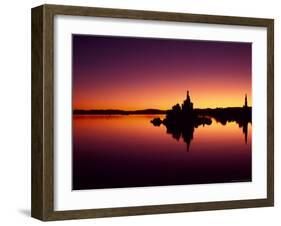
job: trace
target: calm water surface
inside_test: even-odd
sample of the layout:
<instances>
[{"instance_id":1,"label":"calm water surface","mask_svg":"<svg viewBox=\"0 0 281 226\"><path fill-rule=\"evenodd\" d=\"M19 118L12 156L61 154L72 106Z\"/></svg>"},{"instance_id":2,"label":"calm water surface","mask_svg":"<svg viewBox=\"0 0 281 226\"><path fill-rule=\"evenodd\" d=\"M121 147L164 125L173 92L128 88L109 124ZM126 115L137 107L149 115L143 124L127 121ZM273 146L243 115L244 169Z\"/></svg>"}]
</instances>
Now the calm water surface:
<instances>
[{"instance_id":1,"label":"calm water surface","mask_svg":"<svg viewBox=\"0 0 281 226\"><path fill-rule=\"evenodd\" d=\"M152 115L104 116L96 115L86 116L73 116L73 189L87 189L128 187L174 185L247 181L251 181L251 142L252 133L251 124L248 124L246 134L245 129L239 127L237 123L233 122L223 125L212 119L212 124L198 127L194 129L193 138L188 145L181 137L178 141L172 135L167 133L165 126L156 127L151 124L150 120L158 116ZM159 117L164 118L164 115Z\"/></svg>"}]
</instances>

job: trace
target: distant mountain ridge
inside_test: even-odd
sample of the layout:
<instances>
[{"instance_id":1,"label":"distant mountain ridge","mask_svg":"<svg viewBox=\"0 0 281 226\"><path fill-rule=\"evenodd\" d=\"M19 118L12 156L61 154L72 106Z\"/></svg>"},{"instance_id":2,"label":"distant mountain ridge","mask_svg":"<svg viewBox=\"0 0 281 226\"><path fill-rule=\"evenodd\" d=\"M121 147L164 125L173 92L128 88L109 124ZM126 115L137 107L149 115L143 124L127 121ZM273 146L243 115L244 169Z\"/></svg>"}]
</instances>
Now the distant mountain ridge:
<instances>
[{"instance_id":1,"label":"distant mountain ridge","mask_svg":"<svg viewBox=\"0 0 281 226\"><path fill-rule=\"evenodd\" d=\"M152 109L134 110L127 110L109 109L96 109L86 110L76 109L72 111L74 115L84 115L88 114L93 115L120 115L139 114L166 114L167 110Z\"/></svg>"}]
</instances>

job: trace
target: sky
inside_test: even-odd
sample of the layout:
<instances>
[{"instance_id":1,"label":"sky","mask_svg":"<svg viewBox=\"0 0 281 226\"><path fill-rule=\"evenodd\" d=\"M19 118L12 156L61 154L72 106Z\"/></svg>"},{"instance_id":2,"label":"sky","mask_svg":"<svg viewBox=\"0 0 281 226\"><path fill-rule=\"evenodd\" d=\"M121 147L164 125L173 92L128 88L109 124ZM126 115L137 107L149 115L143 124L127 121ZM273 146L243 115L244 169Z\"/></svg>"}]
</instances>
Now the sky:
<instances>
[{"instance_id":1,"label":"sky","mask_svg":"<svg viewBox=\"0 0 281 226\"><path fill-rule=\"evenodd\" d=\"M185 40L125 37L82 35L72 35L72 53L73 109L111 109L132 110L152 108L166 110L178 103L182 103L186 96L186 92L188 89L195 108L237 107L243 106L246 93L248 97L248 106L252 104L251 82L252 54L252 43Z\"/></svg>"}]
</instances>

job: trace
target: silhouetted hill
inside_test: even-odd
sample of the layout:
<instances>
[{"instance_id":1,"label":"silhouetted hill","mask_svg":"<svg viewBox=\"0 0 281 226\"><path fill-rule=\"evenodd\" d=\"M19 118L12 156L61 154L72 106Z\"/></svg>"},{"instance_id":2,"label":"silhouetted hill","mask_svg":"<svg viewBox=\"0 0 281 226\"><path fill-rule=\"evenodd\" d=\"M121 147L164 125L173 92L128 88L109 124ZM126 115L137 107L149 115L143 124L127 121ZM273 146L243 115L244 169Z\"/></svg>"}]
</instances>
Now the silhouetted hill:
<instances>
[{"instance_id":1,"label":"silhouetted hill","mask_svg":"<svg viewBox=\"0 0 281 226\"><path fill-rule=\"evenodd\" d=\"M130 111L114 109L101 109L99 110L95 109L89 110L85 110L75 109L74 111L73 109L73 114L78 115L120 115L139 114L166 114L167 111L165 110L153 109L135 110Z\"/></svg>"}]
</instances>

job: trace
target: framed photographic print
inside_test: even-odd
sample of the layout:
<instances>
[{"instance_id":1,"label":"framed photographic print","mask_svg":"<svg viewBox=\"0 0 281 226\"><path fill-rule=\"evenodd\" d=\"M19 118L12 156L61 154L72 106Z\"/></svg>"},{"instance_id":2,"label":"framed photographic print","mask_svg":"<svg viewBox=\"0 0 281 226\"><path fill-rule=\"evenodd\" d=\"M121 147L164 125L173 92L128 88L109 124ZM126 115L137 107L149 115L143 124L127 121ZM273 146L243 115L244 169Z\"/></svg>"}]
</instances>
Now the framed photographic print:
<instances>
[{"instance_id":1,"label":"framed photographic print","mask_svg":"<svg viewBox=\"0 0 281 226\"><path fill-rule=\"evenodd\" d=\"M274 133L274 34L274 20L268 19L189 14L51 5L43 5L32 9L32 216L45 221L56 220L180 212L274 206L274 155L273 151Z\"/></svg>"}]
</instances>

